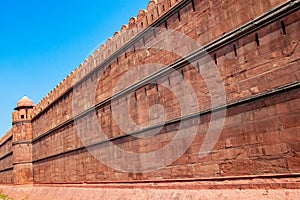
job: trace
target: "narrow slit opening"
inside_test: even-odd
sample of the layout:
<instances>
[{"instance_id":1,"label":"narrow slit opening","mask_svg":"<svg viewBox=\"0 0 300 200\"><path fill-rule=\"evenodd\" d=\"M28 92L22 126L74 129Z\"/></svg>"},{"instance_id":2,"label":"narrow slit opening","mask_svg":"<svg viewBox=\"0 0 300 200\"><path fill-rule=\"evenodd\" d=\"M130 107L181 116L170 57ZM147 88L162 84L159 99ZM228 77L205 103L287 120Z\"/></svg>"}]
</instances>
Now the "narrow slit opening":
<instances>
[{"instance_id":1,"label":"narrow slit opening","mask_svg":"<svg viewBox=\"0 0 300 200\"><path fill-rule=\"evenodd\" d=\"M192 0L192 8L194 12L195 10L195 4L194 0Z\"/></svg>"},{"instance_id":2,"label":"narrow slit opening","mask_svg":"<svg viewBox=\"0 0 300 200\"><path fill-rule=\"evenodd\" d=\"M255 37L256 45L259 46L260 46L260 44L259 37L257 33L255 33Z\"/></svg>"},{"instance_id":3,"label":"narrow slit opening","mask_svg":"<svg viewBox=\"0 0 300 200\"><path fill-rule=\"evenodd\" d=\"M143 36L143 44L145 47L146 41L145 43L145 38Z\"/></svg>"},{"instance_id":4,"label":"narrow slit opening","mask_svg":"<svg viewBox=\"0 0 300 200\"><path fill-rule=\"evenodd\" d=\"M285 35L286 35L286 29L284 21L281 21L282 34Z\"/></svg>"},{"instance_id":5,"label":"narrow slit opening","mask_svg":"<svg viewBox=\"0 0 300 200\"><path fill-rule=\"evenodd\" d=\"M214 59L216 66L217 64L217 56L218 55L214 54Z\"/></svg>"},{"instance_id":6,"label":"narrow slit opening","mask_svg":"<svg viewBox=\"0 0 300 200\"><path fill-rule=\"evenodd\" d=\"M156 31L154 27L153 32L154 38L156 38Z\"/></svg>"},{"instance_id":7,"label":"narrow slit opening","mask_svg":"<svg viewBox=\"0 0 300 200\"><path fill-rule=\"evenodd\" d=\"M237 51L235 43L233 46L234 50L234 54L236 58L237 56Z\"/></svg>"}]
</instances>

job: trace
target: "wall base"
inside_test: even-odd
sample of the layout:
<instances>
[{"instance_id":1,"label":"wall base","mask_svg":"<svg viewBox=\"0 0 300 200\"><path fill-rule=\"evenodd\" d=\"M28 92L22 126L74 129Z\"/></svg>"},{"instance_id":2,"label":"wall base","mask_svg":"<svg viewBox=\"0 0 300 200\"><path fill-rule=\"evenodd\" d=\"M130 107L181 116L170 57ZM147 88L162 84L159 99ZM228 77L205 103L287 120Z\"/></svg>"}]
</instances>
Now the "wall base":
<instances>
[{"instance_id":1,"label":"wall base","mask_svg":"<svg viewBox=\"0 0 300 200\"><path fill-rule=\"evenodd\" d=\"M103 199L107 200L122 199L219 199L289 199L297 199L300 195L300 178L294 178L268 179L218 181L184 182L162 183L135 183L125 184L84 184L76 185L72 184L60 185L30 185L18 186L0 185L0 189L7 195L15 199L46 200L53 200L57 199L61 200L92 199Z\"/></svg>"}]
</instances>

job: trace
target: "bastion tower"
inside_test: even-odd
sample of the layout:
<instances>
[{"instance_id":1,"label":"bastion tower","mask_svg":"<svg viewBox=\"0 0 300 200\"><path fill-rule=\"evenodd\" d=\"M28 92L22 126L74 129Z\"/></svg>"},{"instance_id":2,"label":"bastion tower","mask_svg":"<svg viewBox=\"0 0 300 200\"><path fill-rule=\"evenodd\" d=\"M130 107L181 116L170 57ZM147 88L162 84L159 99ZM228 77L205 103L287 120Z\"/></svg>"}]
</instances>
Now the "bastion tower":
<instances>
[{"instance_id":1,"label":"bastion tower","mask_svg":"<svg viewBox=\"0 0 300 200\"><path fill-rule=\"evenodd\" d=\"M34 105L33 101L26 96L19 100L16 107L12 117L12 123L14 131L13 132L13 163L14 167L13 174L14 184L28 184L33 183L32 160L32 146L31 142L32 138L32 126L31 121L33 114L33 109Z\"/></svg>"}]
</instances>

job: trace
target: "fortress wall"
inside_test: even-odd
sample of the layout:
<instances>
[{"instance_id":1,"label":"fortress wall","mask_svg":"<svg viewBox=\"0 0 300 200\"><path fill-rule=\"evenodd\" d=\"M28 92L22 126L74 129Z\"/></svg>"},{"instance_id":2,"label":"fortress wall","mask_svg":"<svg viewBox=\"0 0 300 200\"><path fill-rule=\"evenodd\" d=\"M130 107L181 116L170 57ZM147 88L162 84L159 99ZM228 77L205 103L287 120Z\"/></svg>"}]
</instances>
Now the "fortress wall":
<instances>
[{"instance_id":1,"label":"fortress wall","mask_svg":"<svg viewBox=\"0 0 300 200\"><path fill-rule=\"evenodd\" d=\"M6 135L1 139L0 144L0 183L9 184L13 183L12 173L13 169L12 152L12 131L8 131Z\"/></svg>"},{"instance_id":2,"label":"fortress wall","mask_svg":"<svg viewBox=\"0 0 300 200\"><path fill-rule=\"evenodd\" d=\"M197 134L192 144L185 153L176 161L164 169L146 173L124 173L111 169L95 159L90 153L99 157L104 160L114 156L122 162L131 165L136 165L141 164L135 160L129 160L121 155L114 155L109 152L107 143L103 143L89 148L89 152L83 149L66 153L53 157L44 159L34 163L35 183L89 183L117 181L122 182L145 180L157 181L162 180L171 180L191 178L197 179L206 178L228 177L245 176L261 176L281 174L291 174L299 172L299 142L298 138L299 132L299 102L300 90L296 89L241 105L228 109L226 123L219 140L214 148L208 155L203 158L199 158L199 150L208 127L208 122L211 115L204 115L201 119L201 124ZM150 139L138 140L130 136L113 141L120 147L128 151L141 152L148 152L161 148L170 142L177 132L178 126L178 122L167 126L157 135ZM176 149L172 149L171 152L165 152L169 156L176 153ZM152 160L148 160L148 163L143 162L142 164L154 164ZM190 131L189 127L185 127L186 135ZM183 141L178 140L178 145ZM162 158L167 155L161 154Z\"/></svg>"},{"instance_id":3,"label":"fortress wall","mask_svg":"<svg viewBox=\"0 0 300 200\"><path fill-rule=\"evenodd\" d=\"M259 29L210 52L208 56L197 58L193 63L195 67L199 63L199 70L205 68L207 62L215 62L221 74L221 79L224 83L227 96L227 103L234 103L233 107L228 109L226 121L221 137L211 153L203 159L198 158L199 150L204 138L204 134L208 127L209 115L201 117L201 124L193 144L185 154L167 168L153 172L140 174L122 173L105 166L94 158L84 149L78 133L85 137L85 145L100 143L88 149L105 160L109 156L122 159L123 155L110 155L104 138L99 135L97 125L90 123L95 120L99 121L106 137L110 138L122 148L136 152L148 152L166 146L178 130L178 122L166 125L160 134L149 140L136 140L132 136L120 137L125 134L135 132L134 126L122 131L112 117L110 101L104 101L111 96L113 87L121 76L128 71L146 63L154 63L156 59L166 65L181 58L169 52L150 50L138 50L131 52L127 50L110 63L105 64L106 70L98 69L63 96L37 115L33 120L33 142L34 178L36 183L72 183L135 180L150 180L230 176L297 173L299 169L299 141L295 140L299 131L299 89L276 94L260 99L253 99L253 102L239 105L237 102L291 83L299 80L299 17L299 10ZM166 20L168 28L180 31L189 30L189 35L196 38L202 44L206 44L227 32L241 25L282 2L278 1L253 1L217 4L216 1L210 1L207 10L200 10L206 7L199 1L194 1L195 13L191 2L180 11L180 22L177 13ZM138 88L128 100L131 117L139 124L144 125L149 121L148 111L150 106L157 102L166 106L167 120L171 121L180 117L180 109L175 96L160 85L151 84ZM210 95L207 87L201 76L197 76L197 68L190 65L181 66L178 70L180 77L174 73L158 78L158 82L177 86L183 78L191 84L195 90L201 111L211 108ZM102 63L96 59L102 56L101 49L95 55L90 57L74 74L80 79L95 67L91 62ZM95 110L78 117L75 126L71 118L75 111L72 102L77 109L75 115L85 111L94 104L89 101L90 95L95 95L95 103L99 103ZM106 45L101 47L109 56L112 51L108 47L117 35L108 41ZM144 12L140 12L137 20L139 26L145 25ZM216 84L216 77L207 70L209 84ZM139 165L140 161L130 160L127 165ZM221 32L215 25L226 23ZM116 102L120 105L126 105L126 101L121 99ZM206 25L208 29L203 32L198 29ZM96 83L98 84L95 93L91 86ZM155 40L149 36L145 43ZM138 41L135 46L142 45L143 41ZM198 26L189 23L205 23ZM205 21L202 17L212 16ZM77 94L85 94L77 98ZM209 55L211 61L206 61ZM184 97L184 92L178 95ZM188 122L193 125L194 120ZM189 126L185 131L189 132Z\"/></svg>"},{"instance_id":4,"label":"fortress wall","mask_svg":"<svg viewBox=\"0 0 300 200\"><path fill-rule=\"evenodd\" d=\"M36 136L46 132L49 128L51 129L68 120L72 117L72 97L73 95L71 90L75 83L85 77L100 64L111 56L115 52L141 31L141 28L145 28L151 25L152 14L154 24L155 20L155 16L160 17L181 1L174 3L168 0L155 2L151 1L146 11L141 10L136 18L131 18L129 22L128 26L123 26L120 33L116 33L113 38L107 40L106 44L101 46L95 53L88 58L84 62L37 105L34 112L36 116L33 120L33 126L35 126L38 133ZM286 1L258 1L235 1L234 3L231 1L202 1L194 0L194 5L191 1L179 11L180 21L177 12L171 13L166 22L162 22L157 26L165 28L166 23L168 29L182 32L198 42L200 46L204 45L252 19L261 15L270 9ZM137 56L138 52L133 53L133 46L137 46L142 45L142 39L126 49L126 56L124 51L119 52L115 58L110 62L106 63L104 67L111 65L110 69L114 72L109 74L111 80L117 81L119 76L127 71L126 67L120 67L125 63L120 64L116 64L116 59L121 60L127 57L124 62L133 67L144 63L144 55ZM159 61L158 63L169 64L176 60L178 57L167 52L160 52L160 57L155 54L151 54L147 60L148 62ZM101 94L101 96L97 97L97 102L106 99L111 95L109 89L111 85L106 85ZM145 41L147 43L147 38L154 38L151 31ZM196 11L192 11L194 6ZM106 83L112 83L109 81L105 81ZM183 45L179 47L186 48ZM79 84L80 87L85 84ZM183 49L185 52L189 50ZM87 80L91 80L90 76ZM87 107L93 105L85 105ZM136 30L136 27L140 29Z\"/></svg>"},{"instance_id":5,"label":"fortress wall","mask_svg":"<svg viewBox=\"0 0 300 200\"><path fill-rule=\"evenodd\" d=\"M75 82L79 80L85 76L92 70L117 50L123 45L135 36L138 32L139 28L144 28L142 27L138 27L137 18L133 17L129 20L128 25L122 25L120 32L116 32L113 38L109 38L106 43L101 45L96 51L77 68L52 91L35 107L35 114L38 115L45 110L47 110L48 106L58 100L60 96L67 92L72 86L74 86ZM168 0L161 0L155 1L151 0L147 8L147 11L141 9L141 13L139 14L139 18L143 17L139 22L145 21L144 26L148 23L150 23L154 21L160 16L167 12L172 6L176 5L180 1L171 4ZM76 73L81 69L80 74ZM146 13L150 16L146 16L145 12ZM121 38L120 33L123 33ZM145 19L148 17L150 19ZM142 13L144 13L142 17Z\"/></svg>"}]
</instances>

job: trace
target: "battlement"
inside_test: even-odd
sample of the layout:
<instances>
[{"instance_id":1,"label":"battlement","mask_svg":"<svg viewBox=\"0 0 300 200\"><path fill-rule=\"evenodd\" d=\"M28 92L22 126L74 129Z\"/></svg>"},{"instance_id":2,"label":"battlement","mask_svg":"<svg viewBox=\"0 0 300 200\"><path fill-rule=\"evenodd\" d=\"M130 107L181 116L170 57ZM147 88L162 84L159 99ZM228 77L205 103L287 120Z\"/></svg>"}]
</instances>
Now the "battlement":
<instances>
[{"instance_id":1,"label":"battlement","mask_svg":"<svg viewBox=\"0 0 300 200\"><path fill-rule=\"evenodd\" d=\"M12 137L13 133L13 130L11 129L1 138L0 139L0 146L4 143L11 137Z\"/></svg>"}]
</instances>

